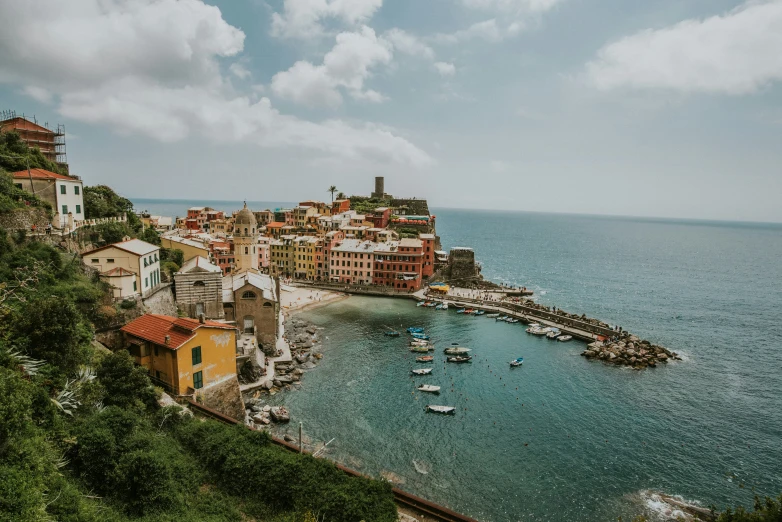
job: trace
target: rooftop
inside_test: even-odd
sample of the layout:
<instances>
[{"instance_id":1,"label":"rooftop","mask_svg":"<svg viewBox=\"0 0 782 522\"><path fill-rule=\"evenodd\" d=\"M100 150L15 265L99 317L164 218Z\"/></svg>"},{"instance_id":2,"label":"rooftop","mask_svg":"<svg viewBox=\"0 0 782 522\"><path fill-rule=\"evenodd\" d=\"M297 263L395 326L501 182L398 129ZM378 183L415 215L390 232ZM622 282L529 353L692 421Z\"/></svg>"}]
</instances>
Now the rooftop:
<instances>
[{"instance_id":1,"label":"rooftop","mask_svg":"<svg viewBox=\"0 0 782 522\"><path fill-rule=\"evenodd\" d=\"M104 246L87 252L82 253L82 257L106 249L114 247L128 252L138 256L142 256L150 254L159 250L159 247L138 239L130 239L130 240L109 245Z\"/></svg>"},{"instance_id":2,"label":"rooftop","mask_svg":"<svg viewBox=\"0 0 782 522\"><path fill-rule=\"evenodd\" d=\"M135 273L121 267L117 267L107 271L101 272L101 275L109 277L135 276Z\"/></svg>"},{"instance_id":3,"label":"rooftop","mask_svg":"<svg viewBox=\"0 0 782 522\"><path fill-rule=\"evenodd\" d=\"M346 252L369 253L374 252L377 245L375 242L369 241L364 241L356 239L345 239L336 244L332 249L333 251Z\"/></svg>"},{"instance_id":4,"label":"rooftop","mask_svg":"<svg viewBox=\"0 0 782 522\"><path fill-rule=\"evenodd\" d=\"M221 272L221 269L217 266L211 263L205 258L201 256L196 256L185 262L181 268L177 273L186 273L191 271L197 268L209 272Z\"/></svg>"},{"instance_id":5,"label":"rooftop","mask_svg":"<svg viewBox=\"0 0 782 522\"><path fill-rule=\"evenodd\" d=\"M251 271L245 271L234 274L224 276L222 280L223 298L224 303L230 303L234 302L234 292L239 289L248 284L260 290L264 299L271 301L276 301L276 293L273 279L269 275L261 274Z\"/></svg>"},{"instance_id":6,"label":"rooftop","mask_svg":"<svg viewBox=\"0 0 782 522\"><path fill-rule=\"evenodd\" d=\"M205 327L227 329L231 330L236 327L213 321L206 321L202 324L199 320L186 318L179 318L163 315L147 314L121 327L122 331L135 337L176 350L195 336L195 332L198 328ZM168 342L165 341L168 335Z\"/></svg>"},{"instance_id":7,"label":"rooftop","mask_svg":"<svg viewBox=\"0 0 782 522\"><path fill-rule=\"evenodd\" d=\"M61 180L66 181L79 182L79 179L38 168L34 168L29 170L23 170L12 173L14 179L29 179L29 178L41 180Z\"/></svg>"}]
</instances>

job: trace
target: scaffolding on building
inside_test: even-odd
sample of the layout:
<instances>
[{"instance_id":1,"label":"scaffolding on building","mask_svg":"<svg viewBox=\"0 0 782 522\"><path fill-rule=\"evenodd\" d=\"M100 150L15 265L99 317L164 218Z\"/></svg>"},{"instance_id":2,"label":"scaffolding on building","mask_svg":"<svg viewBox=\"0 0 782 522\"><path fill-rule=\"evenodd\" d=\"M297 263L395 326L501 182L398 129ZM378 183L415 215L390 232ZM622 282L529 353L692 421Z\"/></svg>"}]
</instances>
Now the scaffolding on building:
<instances>
[{"instance_id":1,"label":"scaffolding on building","mask_svg":"<svg viewBox=\"0 0 782 522\"><path fill-rule=\"evenodd\" d=\"M50 128L48 122L38 123L36 116L28 117L23 113L19 115L15 110L0 110L0 131L4 131L5 127L9 127L16 131L28 146L38 148L46 158L57 163L68 170L65 137L65 126L57 123L56 130ZM39 128L32 128L20 122L28 122Z\"/></svg>"}]
</instances>

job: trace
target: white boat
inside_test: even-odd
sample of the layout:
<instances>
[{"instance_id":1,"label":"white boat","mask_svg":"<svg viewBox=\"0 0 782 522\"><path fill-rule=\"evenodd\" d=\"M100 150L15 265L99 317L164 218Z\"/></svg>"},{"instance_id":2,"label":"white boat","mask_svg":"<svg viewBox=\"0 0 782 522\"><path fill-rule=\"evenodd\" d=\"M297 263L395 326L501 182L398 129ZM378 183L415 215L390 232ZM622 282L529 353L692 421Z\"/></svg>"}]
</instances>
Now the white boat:
<instances>
[{"instance_id":1,"label":"white boat","mask_svg":"<svg viewBox=\"0 0 782 522\"><path fill-rule=\"evenodd\" d=\"M556 328L552 328L551 331L546 334L547 338L552 340L557 338L557 337L561 335L561 331L560 330Z\"/></svg>"},{"instance_id":2,"label":"white boat","mask_svg":"<svg viewBox=\"0 0 782 522\"><path fill-rule=\"evenodd\" d=\"M430 343L430 341L423 340L419 340L415 339L417 340L411 340L410 342L410 346L428 346Z\"/></svg>"},{"instance_id":3,"label":"white boat","mask_svg":"<svg viewBox=\"0 0 782 522\"><path fill-rule=\"evenodd\" d=\"M533 335L540 336L544 336L548 334L551 330L551 329L547 327L545 328L537 327L533 327L535 328L529 328L528 327L527 332Z\"/></svg>"},{"instance_id":4,"label":"white boat","mask_svg":"<svg viewBox=\"0 0 782 522\"><path fill-rule=\"evenodd\" d=\"M562 335L557 338L557 341L564 342L570 341L572 338L572 336L570 335Z\"/></svg>"},{"instance_id":5,"label":"white boat","mask_svg":"<svg viewBox=\"0 0 782 522\"><path fill-rule=\"evenodd\" d=\"M416 388L420 391L431 393L439 393L440 389L440 386L438 386L423 384Z\"/></svg>"},{"instance_id":6,"label":"white boat","mask_svg":"<svg viewBox=\"0 0 782 522\"><path fill-rule=\"evenodd\" d=\"M464 355L468 354L471 350L469 348L461 347L449 347L444 350L445 355Z\"/></svg>"},{"instance_id":7,"label":"white boat","mask_svg":"<svg viewBox=\"0 0 782 522\"><path fill-rule=\"evenodd\" d=\"M507 321L506 322L510 324L516 324L520 322L519 319L509 318L505 320Z\"/></svg>"},{"instance_id":8,"label":"white boat","mask_svg":"<svg viewBox=\"0 0 782 522\"><path fill-rule=\"evenodd\" d=\"M428 375L432 373L433 369L431 368L426 368L424 369L417 369L411 370L412 374L417 375Z\"/></svg>"},{"instance_id":9,"label":"white boat","mask_svg":"<svg viewBox=\"0 0 782 522\"><path fill-rule=\"evenodd\" d=\"M487 314L486 317L489 318L498 318L500 314L498 313L493 313L491 314Z\"/></svg>"},{"instance_id":10,"label":"white boat","mask_svg":"<svg viewBox=\"0 0 782 522\"><path fill-rule=\"evenodd\" d=\"M510 361L510 367L518 367L522 365L523 363L523 357L518 357L520 358L515 359L512 361Z\"/></svg>"},{"instance_id":11,"label":"white boat","mask_svg":"<svg viewBox=\"0 0 782 522\"><path fill-rule=\"evenodd\" d=\"M447 303L443 303L442 310L448 310L449 308L449 304Z\"/></svg>"},{"instance_id":12,"label":"white boat","mask_svg":"<svg viewBox=\"0 0 782 522\"><path fill-rule=\"evenodd\" d=\"M532 328L537 328L541 327L541 324L537 323L531 323L527 325L529 326L527 327Z\"/></svg>"},{"instance_id":13,"label":"white boat","mask_svg":"<svg viewBox=\"0 0 782 522\"><path fill-rule=\"evenodd\" d=\"M429 412L444 414L455 414L455 407L446 406L438 405L428 405L426 409Z\"/></svg>"}]
</instances>

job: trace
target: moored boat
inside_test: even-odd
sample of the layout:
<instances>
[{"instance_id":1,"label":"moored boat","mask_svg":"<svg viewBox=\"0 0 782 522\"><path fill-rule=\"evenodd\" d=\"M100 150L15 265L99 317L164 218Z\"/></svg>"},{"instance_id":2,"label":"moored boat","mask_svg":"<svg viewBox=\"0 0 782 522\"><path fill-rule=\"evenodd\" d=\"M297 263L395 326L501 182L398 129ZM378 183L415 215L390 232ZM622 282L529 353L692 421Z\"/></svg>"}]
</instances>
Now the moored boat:
<instances>
[{"instance_id":1,"label":"moored boat","mask_svg":"<svg viewBox=\"0 0 782 522\"><path fill-rule=\"evenodd\" d=\"M415 305L418 307L424 306L425 304L425 302L424 301L420 301Z\"/></svg>"},{"instance_id":2,"label":"moored boat","mask_svg":"<svg viewBox=\"0 0 782 522\"><path fill-rule=\"evenodd\" d=\"M420 327L408 327L406 331L409 333L413 334L414 333L422 333L424 332L424 328Z\"/></svg>"},{"instance_id":3,"label":"moored boat","mask_svg":"<svg viewBox=\"0 0 782 522\"><path fill-rule=\"evenodd\" d=\"M500 316L495 319L497 321L505 321L509 318L507 316L503 315L504 316Z\"/></svg>"},{"instance_id":4,"label":"moored boat","mask_svg":"<svg viewBox=\"0 0 782 522\"><path fill-rule=\"evenodd\" d=\"M458 309L457 309L456 313L458 314L462 314L466 313L466 309L462 308Z\"/></svg>"},{"instance_id":5,"label":"moored boat","mask_svg":"<svg viewBox=\"0 0 782 522\"><path fill-rule=\"evenodd\" d=\"M420 391L431 393L439 394L440 388L440 386L438 386L423 384L416 388Z\"/></svg>"},{"instance_id":6,"label":"moored boat","mask_svg":"<svg viewBox=\"0 0 782 522\"><path fill-rule=\"evenodd\" d=\"M423 363L428 362L432 362L434 358L433 356L429 355L425 356L422 356L416 357L416 362L420 362Z\"/></svg>"},{"instance_id":7,"label":"moored boat","mask_svg":"<svg viewBox=\"0 0 782 522\"><path fill-rule=\"evenodd\" d=\"M412 346L410 349L411 352L420 353L427 353L431 350L429 346Z\"/></svg>"},{"instance_id":8,"label":"moored boat","mask_svg":"<svg viewBox=\"0 0 782 522\"><path fill-rule=\"evenodd\" d=\"M510 317L506 319L506 322L510 324L516 324L520 322L519 319L511 318Z\"/></svg>"},{"instance_id":9,"label":"moored boat","mask_svg":"<svg viewBox=\"0 0 782 522\"><path fill-rule=\"evenodd\" d=\"M480 315L484 315L485 313L485 311L481 310L475 310L474 313L474 315L478 316Z\"/></svg>"},{"instance_id":10,"label":"moored boat","mask_svg":"<svg viewBox=\"0 0 782 522\"><path fill-rule=\"evenodd\" d=\"M522 365L523 361L523 357L520 357L510 362L510 367L518 367Z\"/></svg>"},{"instance_id":11,"label":"moored boat","mask_svg":"<svg viewBox=\"0 0 782 522\"><path fill-rule=\"evenodd\" d=\"M428 346L430 343L430 341L419 339L414 339L409 342L410 346Z\"/></svg>"},{"instance_id":12,"label":"moored boat","mask_svg":"<svg viewBox=\"0 0 782 522\"><path fill-rule=\"evenodd\" d=\"M465 356L456 356L448 357L447 356L446 361L450 363L467 363L471 362L472 356L467 355Z\"/></svg>"},{"instance_id":13,"label":"moored boat","mask_svg":"<svg viewBox=\"0 0 782 522\"><path fill-rule=\"evenodd\" d=\"M412 337L416 339L429 341L428 340L431 338L429 336L422 333L411 333Z\"/></svg>"},{"instance_id":14,"label":"moored boat","mask_svg":"<svg viewBox=\"0 0 782 522\"><path fill-rule=\"evenodd\" d=\"M446 301L446 303L443 303L442 308L442 310L447 310L449 309L449 305Z\"/></svg>"},{"instance_id":15,"label":"moored boat","mask_svg":"<svg viewBox=\"0 0 782 522\"><path fill-rule=\"evenodd\" d=\"M391 337L399 337L400 335L401 334L397 331L387 331L383 334L386 336Z\"/></svg>"},{"instance_id":16,"label":"moored boat","mask_svg":"<svg viewBox=\"0 0 782 522\"><path fill-rule=\"evenodd\" d=\"M546 334L546 338L553 340L557 338L557 337L561 335L561 331L560 330L556 328L552 328L551 331Z\"/></svg>"},{"instance_id":17,"label":"moored boat","mask_svg":"<svg viewBox=\"0 0 782 522\"><path fill-rule=\"evenodd\" d=\"M455 407L446 406L440 405L429 405L425 408L427 412L430 412L442 414L451 414L451 415L455 414Z\"/></svg>"},{"instance_id":18,"label":"moored boat","mask_svg":"<svg viewBox=\"0 0 782 522\"><path fill-rule=\"evenodd\" d=\"M571 340L573 336L569 335L562 335L557 338L557 341L562 342L566 342Z\"/></svg>"},{"instance_id":19,"label":"moored boat","mask_svg":"<svg viewBox=\"0 0 782 522\"><path fill-rule=\"evenodd\" d=\"M444 350L445 355L464 355L468 354L471 350L469 348L463 347L449 347Z\"/></svg>"},{"instance_id":20,"label":"moored boat","mask_svg":"<svg viewBox=\"0 0 782 522\"><path fill-rule=\"evenodd\" d=\"M411 373L415 375L421 376L422 375L428 375L432 373L433 369L431 368L425 368L423 369L415 369L411 370Z\"/></svg>"},{"instance_id":21,"label":"moored boat","mask_svg":"<svg viewBox=\"0 0 782 522\"><path fill-rule=\"evenodd\" d=\"M442 304L438 304L435 306L435 310L441 310L443 309L443 305Z\"/></svg>"},{"instance_id":22,"label":"moored boat","mask_svg":"<svg viewBox=\"0 0 782 522\"><path fill-rule=\"evenodd\" d=\"M498 313L493 313L491 314L487 314L486 317L489 318L498 318L500 314Z\"/></svg>"}]
</instances>

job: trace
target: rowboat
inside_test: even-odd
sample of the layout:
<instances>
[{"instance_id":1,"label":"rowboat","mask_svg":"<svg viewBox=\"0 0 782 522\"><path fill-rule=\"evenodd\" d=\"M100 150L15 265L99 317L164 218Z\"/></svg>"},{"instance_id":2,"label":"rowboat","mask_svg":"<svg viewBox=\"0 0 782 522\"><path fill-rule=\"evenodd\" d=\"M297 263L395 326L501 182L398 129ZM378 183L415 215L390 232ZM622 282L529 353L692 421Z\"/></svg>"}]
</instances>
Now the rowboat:
<instances>
[{"instance_id":1,"label":"rowboat","mask_svg":"<svg viewBox=\"0 0 782 522\"><path fill-rule=\"evenodd\" d=\"M427 342L430 338L430 337L422 333L413 333L411 334L413 338L421 340L427 340Z\"/></svg>"},{"instance_id":2,"label":"rowboat","mask_svg":"<svg viewBox=\"0 0 782 522\"><path fill-rule=\"evenodd\" d=\"M428 362L432 362L434 358L433 356L428 355L426 356L422 356L416 357L416 362L419 362L423 363Z\"/></svg>"},{"instance_id":3,"label":"rowboat","mask_svg":"<svg viewBox=\"0 0 782 522\"><path fill-rule=\"evenodd\" d=\"M495 319L497 321L505 321L509 318L508 317L503 315L504 316L500 316Z\"/></svg>"},{"instance_id":4,"label":"rowboat","mask_svg":"<svg viewBox=\"0 0 782 522\"><path fill-rule=\"evenodd\" d=\"M478 316L479 315L484 315L485 313L485 311L481 310L475 310L474 313L474 315Z\"/></svg>"},{"instance_id":5,"label":"rowboat","mask_svg":"<svg viewBox=\"0 0 782 522\"><path fill-rule=\"evenodd\" d=\"M457 309L456 313L458 314L462 314L466 313L466 310L463 308L459 308L461 309Z\"/></svg>"},{"instance_id":6,"label":"rowboat","mask_svg":"<svg viewBox=\"0 0 782 522\"><path fill-rule=\"evenodd\" d=\"M451 415L455 414L455 407L446 406L438 405L429 405L426 407L426 411L435 413L444 414L451 414Z\"/></svg>"},{"instance_id":7,"label":"rowboat","mask_svg":"<svg viewBox=\"0 0 782 522\"><path fill-rule=\"evenodd\" d=\"M440 388L439 386L429 385L424 384L416 388L420 391L439 394Z\"/></svg>"},{"instance_id":8,"label":"rowboat","mask_svg":"<svg viewBox=\"0 0 782 522\"><path fill-rule=\"evenodd\" d=\"M570 335L562 335L557 338L557 341L564 342L570 341L572 338L572 336Z\"/></svg>"},{"instance_id":9,"label":"rowboat","mask_svg":"<svg viewBox=\"0 0 782 522\"><path fill-rule=\"evenodd\" d=\"M424 332L424 329L421 327L408 327L407 330L407 332L412 334L415 333L420 333Z\"/></svg>"},{"instance_id":10,"label":"rowboat","mask_svg":"<svg viewBox=\"0 0 782 522\"><path fill-rule=\"evenodd\" d=\"M418 376L427 375L431 374L433 370L432 368L426 368L424 369L417 369L411 370L411 373Z\"/></svg>"},{"instance_id":11,"label":"rowboat","mask_svg":"<svg viewBox=\"0 0 782 522\"><path fill-rule=\"evenodd\" d=\"M467 363L471 362L472 357L470 356L454 356L452 357L448 357L447 356L446 361L450 363Z\"/></svg>"},{"instance_id":12,"label":"rowboat","mask_svg":"<svg viewBox=\"0 0 782 522\"><path fill-rule=\"evenodd\" d=\"M412 352L421 353L428 353L431 349L427 346L414 346L410 348L411 353Z\"/></svg>"},{"instance_id":13,"label":"rowboat","mask_svg":"<svg viewBox=\"0 0 782 522\"><path fill-rule=\"evenodd\" d=\"M493 313L491 314L487 314L486 317L489 318L498 318L500 314L498 313Z\"/></svg>"},{"instance_id":14,"label":"rowboat","mask_svg":"<svg viewBox=\"0 0 782 522\"><path fill-rule=\"evenodd\" d=\"M464 313L467 314L471 314L475 311L474 310L470 308L471 309L466 309Z\"/></svg>"},{"instance_id":15,"label":"rowboat","mask_svg":"<svg viewBox=\"0 0 782 522\"><path fill-rule=\"evenodd\" d=\"M449 304L447 303L443 303L442 308L442 310L448 310L449 308Z\"/></svg>"},{"instance_id":16,"label":"rowboat","mask_svg":"<svg viewBox=\"0 0 782 522\"><path fill-rule=\"evenodd\" d=\"M520 322L518 319L511 318L507 318L506 321L507 323L512 324L516 324Z\"/></svg>"},{"instance_id":17,"label":"rowboat","mask_svg":"<svg viewBox=\"0 0 782 522\"><path fill-rule=\"evenodd\" d=\"M400 335L400 333L396 331L387 331L383 334L386 336L391 337L399 337Z\"/></svg>"},{"instance_id":18,"label":"rowboat","mask_svg":"<svg viewBox=\"0 0 782 522\"><path fill-rule=\"evenodd\" d=\"M510 362L510 367L518 367L522 365L523 361L523 357L520 357Z\"/></svg>"},{"instance_id":19,"label":"rowboat","mask_svg":"<svg viewBox=\"0 0 782 522\"><path fill-rule=\"evenodd\" d=\"M417 308L418 307L424 306L425 304L425 302L423 301L421 301L416 304Z\"/></svg>"},{"instance_id":20,"label":"rowboat","mask_svg":"<svg viewBox=\"0 0 782 522\"><path fill-rule=\"evenodd\" d=\"M430 343L430 341L423 340L419 339L415 339L410 341L410 346L428 346Z\"/></svg>"},{"instance_id":21,"label":"rowboat","mask_svg":"<svg viewBox=\"0 0 782 522\"><path fill-rule=\"evenodd\" d=\"M469 348L461 347L449 347L444 350L445 355L464 355L468 354L471 350Z\"/></svg>"}]
</instances>

